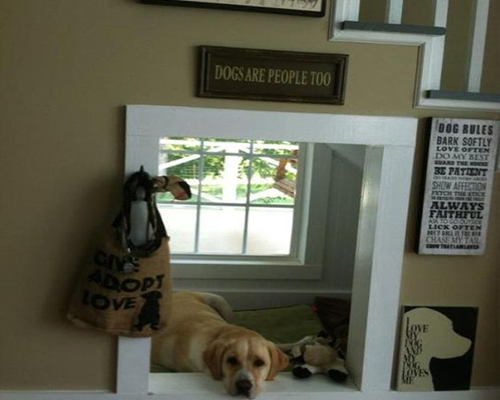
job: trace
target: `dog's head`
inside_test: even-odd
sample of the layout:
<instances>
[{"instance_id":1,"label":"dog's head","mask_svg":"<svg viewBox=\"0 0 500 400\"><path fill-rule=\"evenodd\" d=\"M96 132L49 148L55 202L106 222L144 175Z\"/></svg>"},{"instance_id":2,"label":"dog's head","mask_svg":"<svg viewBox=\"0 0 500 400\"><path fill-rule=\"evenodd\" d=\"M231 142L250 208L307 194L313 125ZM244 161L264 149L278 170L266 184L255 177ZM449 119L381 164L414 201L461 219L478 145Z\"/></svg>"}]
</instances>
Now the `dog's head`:
<instances>
[{"instance_id":1,"label":"dog's head","mask_svg":"<svg viewBox=\"0 0 500 400\"><path fill-rule=\"evenodd\" d=\"M219 380L223 380L227 392L231 395L236 395L241 394L251 399L255 398L259 393L265 380L273 380L276 375L288 366L288 358L275 344L260 337L251 337L244 340L233 340L227 341L219 339L211 344L204 353L204 361L214 379Z\"/></svg>"}]
</instances>

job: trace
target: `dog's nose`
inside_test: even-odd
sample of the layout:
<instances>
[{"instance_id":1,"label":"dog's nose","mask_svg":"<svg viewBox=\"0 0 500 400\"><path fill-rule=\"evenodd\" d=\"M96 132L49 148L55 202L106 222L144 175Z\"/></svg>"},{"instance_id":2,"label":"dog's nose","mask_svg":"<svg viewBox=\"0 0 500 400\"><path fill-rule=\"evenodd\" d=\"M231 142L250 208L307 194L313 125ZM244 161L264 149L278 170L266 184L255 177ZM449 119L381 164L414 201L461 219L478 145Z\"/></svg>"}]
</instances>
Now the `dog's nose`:
<instances>
[{"instance_id":1,"label":"dog's nose","mask_svg":"<svg viewBox=\"0 0 500 400\"><path fill-rule=\"evenodd\" d=\"M242 379L236 382L236 388L240 394L248 395L249 394L251 390L253 385L251 381L247 379Z\"/></svg>"}]
</instances>

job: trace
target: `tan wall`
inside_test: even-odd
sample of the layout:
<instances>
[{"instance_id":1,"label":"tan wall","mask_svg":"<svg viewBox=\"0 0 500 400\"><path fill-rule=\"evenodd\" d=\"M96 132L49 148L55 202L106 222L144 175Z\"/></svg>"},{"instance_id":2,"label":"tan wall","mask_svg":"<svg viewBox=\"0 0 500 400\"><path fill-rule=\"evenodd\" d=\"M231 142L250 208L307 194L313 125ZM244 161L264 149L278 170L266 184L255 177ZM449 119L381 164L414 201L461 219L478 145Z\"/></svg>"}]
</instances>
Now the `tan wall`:
<instances>
[{"instance_id":1,"label":"tan wall","mask_svg":"<svg viewBox=\"0 0 500 400\"><path fill-rule=\"evenodd\" d=\"M412 99L418 49L410 47L333 43L327 41L328 20L264 14L141 5L132 0L40 1L0 0L0 164L2 192L0 203L0 242L3 265L1 270L0 389L113 389L116 346L114 339L98 333L76 330L64 320L65 307L77 273L102 223L108 221L119 193L123 169L124 132L123 105L136 103L285 111L426 117L447 116L474 118L498 118L498 114L484 113L413 110ZM210 45L350 54L350 63L345 107L315 105L202 99L195 97L196 58L194 49L199 45ZM498 244L500 237L499 178L498 173L487 254L483 257L424 257L415 255L410 245L414 238L421 185L424 124L421 124L413 185L406 255L404 261L403 302L451 304L473 304L481 307L474 380L477 384L496 384L498 372ZM489 68L485 88L499 88ZM494 45L489 61L498 67L498 51Z\"/></svg>"}]
</instances>

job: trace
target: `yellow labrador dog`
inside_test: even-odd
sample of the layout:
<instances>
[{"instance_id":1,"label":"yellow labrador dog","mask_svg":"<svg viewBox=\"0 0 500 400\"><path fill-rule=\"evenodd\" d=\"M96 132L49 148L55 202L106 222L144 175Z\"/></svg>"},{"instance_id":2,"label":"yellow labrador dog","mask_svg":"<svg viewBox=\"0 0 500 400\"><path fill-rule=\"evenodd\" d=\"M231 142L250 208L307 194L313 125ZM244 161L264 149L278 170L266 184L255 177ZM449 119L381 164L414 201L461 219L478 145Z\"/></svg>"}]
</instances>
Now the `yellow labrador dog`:
<instances>
[{"instance_id":1,"label":"yellow labrador dog","mask_svg":"<svg viewBox=\"0 0 500 400\"><path fill-rule=\"evenodd\" d=\"M265 380L271 381L277 374L288 366L288 357L273 343L265 339L258 333L229 323L232 313L230 306L221 296L208 293L179 292L173 294L172 311L167 330L153 339L153 348L152 359L153 363L180 372L204 372L210 375L216 380L222 380L228 393L232 395L243 395L251 399L255 398L259 393Z\"/></svg>"}]
</instances>

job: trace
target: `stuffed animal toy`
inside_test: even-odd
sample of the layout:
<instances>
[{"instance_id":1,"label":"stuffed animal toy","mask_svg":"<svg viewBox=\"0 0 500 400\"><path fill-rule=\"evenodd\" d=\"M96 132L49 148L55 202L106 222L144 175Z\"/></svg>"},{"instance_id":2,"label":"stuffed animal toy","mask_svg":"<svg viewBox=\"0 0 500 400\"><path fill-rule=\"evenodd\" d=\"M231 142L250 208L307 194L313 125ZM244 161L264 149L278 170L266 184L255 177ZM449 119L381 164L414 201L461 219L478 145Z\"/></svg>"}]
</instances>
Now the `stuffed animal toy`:
<instances>
[{"instance_id":1,"label":"stuffed animal toy","mask_svg":"<svg viewBox=\"0 0 500 400\"><path fill-rule=\"evenodd\" d=\"M298 378L308 378L315 374L325 374L333 380L337 382L344 382L349 374L345 367L345 361L339 354L331 337L321 334L317 336L309 336L296 343L288 349L291 362L294 366L292 370L293 375Z\"/></svg>"}]
</instances>

